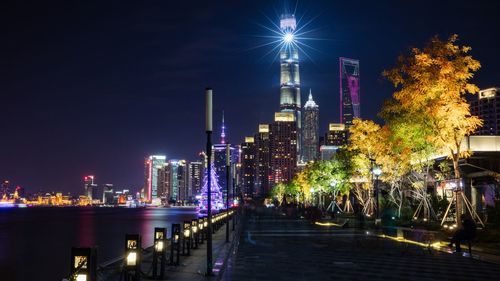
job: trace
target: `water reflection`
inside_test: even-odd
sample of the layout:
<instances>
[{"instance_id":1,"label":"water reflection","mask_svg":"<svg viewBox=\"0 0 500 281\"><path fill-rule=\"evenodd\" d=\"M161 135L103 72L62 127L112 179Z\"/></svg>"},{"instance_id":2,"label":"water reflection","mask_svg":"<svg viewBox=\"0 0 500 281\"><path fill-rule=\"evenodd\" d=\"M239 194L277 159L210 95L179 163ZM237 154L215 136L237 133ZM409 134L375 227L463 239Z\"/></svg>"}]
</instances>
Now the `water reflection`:
<instances>
[{"instance_id":1,"label":"water reflection","mask_svg":"<svg viewBox=\"0 0 500 281\"><path fill-rule=\"evenodd\" d=\"M69 262L71 247L78 246L98 246L98 263L123 255L125 234L141 234L143 241L143 247L151 246L153 242L154 227L165 227L170 234L172 223L178 223L195 218L197 214L194 209L168 209L162 208L154 209L92 208L39 208L15 209L0 213L0 280L19 281L30 280L44 281L60 280L69 273Z\"/></svg>"}]
</instances>

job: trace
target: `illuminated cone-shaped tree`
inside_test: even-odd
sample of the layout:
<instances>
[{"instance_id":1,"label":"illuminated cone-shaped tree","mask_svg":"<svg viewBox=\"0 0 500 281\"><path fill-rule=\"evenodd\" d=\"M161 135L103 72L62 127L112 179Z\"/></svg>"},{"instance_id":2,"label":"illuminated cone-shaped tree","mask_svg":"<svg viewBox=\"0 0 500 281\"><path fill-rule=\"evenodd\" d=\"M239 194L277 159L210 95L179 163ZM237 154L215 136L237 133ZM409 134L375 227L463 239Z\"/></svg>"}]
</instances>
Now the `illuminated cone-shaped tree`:
<instances>
[{"instance_id":1,"label":"illuminated cone-shaped tree","mask_svg":"<svg viewBox=\"0 0 500 281\"><path fill-rule=\"evenodd\" d=\"M212 163L210 178L211 176L211 208L217 210L224 208L224 202L223 198L222 189L218 182L218 178L215 172L215 169ZM208 208L208 190L207 177L208 177L206 168L204 177L202 190L201 195L200 206L199 204L200 209L205 210Z\"/></svg>"}]
</instances>

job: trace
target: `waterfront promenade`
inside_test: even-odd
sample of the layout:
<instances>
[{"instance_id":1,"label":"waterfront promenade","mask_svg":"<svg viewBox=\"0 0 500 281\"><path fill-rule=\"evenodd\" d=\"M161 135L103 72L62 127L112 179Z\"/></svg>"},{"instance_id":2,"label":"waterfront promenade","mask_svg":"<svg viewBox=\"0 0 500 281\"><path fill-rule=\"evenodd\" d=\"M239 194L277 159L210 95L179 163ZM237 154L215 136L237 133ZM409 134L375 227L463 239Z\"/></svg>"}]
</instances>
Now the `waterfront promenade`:
<instances>
[{"instance_id":1,"label":"waterfront promenade","mask_svg":"<svg viewBox=\"0 0 500 281\"><path fill-rule=\"evenodd\" d=\"M163 280L215 280L227 280L369 280L487 280L500 275L499 265L446 252L445 248L428 250L424 247L383 238L372 230L329 224L318 225L304 219L290 218L275 210L259 207L245 210L238 223L235 231L230 230L230 243L225 242L225 224L213 235L213 251L214 275L206 278L206 243L200 245L198 249L191 250L191 256L181 256L180 266L167 266ZM146 274L141 280L147 280L151 269L151 255L145 254L141 270ZM105 269L98 280L122 280L119 271L109 271L107 275ZM500 262L499 256L491 255L491 261ZM483 253L473 253L475 258L482 257Z\"/></svg>"},{"instance_id":2,"label":"waterfront promenade","mask_svg":"<svg viewBox=\"0 0 500 281\"><path fill-rule=\"evenodd\" d=\"M496 264L481 261L437 250L429 251L424 247L381 238L371 233L361 229L319 226L302 219L294 219L264 210L257 210L246 215L237 254L231 256L222 280L331 280L487 280L500 275L500 267Z\"/></svg>"}]
</instances>

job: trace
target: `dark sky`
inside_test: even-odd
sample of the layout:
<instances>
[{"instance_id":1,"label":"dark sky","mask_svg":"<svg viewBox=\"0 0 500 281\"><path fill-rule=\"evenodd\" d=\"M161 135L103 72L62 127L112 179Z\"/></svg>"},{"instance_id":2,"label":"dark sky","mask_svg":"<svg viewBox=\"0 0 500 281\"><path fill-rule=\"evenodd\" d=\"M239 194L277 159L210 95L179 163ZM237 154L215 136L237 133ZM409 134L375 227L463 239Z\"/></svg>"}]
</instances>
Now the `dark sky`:
<instances>
[{"instance_id":1,"label":"dark sky","mask_svg":"<svg viewBox=\"0 0 500 281\"><path fill-rule=\"evenodd\" d=\"M271 47L250 49L268 40L255 35L273 35L258 24L272 26L266 16L277 23L285 5L283 1L254 0L250 1L64 1L2 1L0 9L0 179L7 179L32 191L37 189L82 192L82 177L86 174L95 174L98 183L113 183L119 187L140 187L143 180L143 160L146 155L161 153L170 158L196 159L197 152L204 147L204 87L214 87L214 127L218 128L221 112L225 110L230 142L237 143L256 131L258 123L270 122L279 106L279 64L273 61L274 55L265 56ZM391 85L380 76L381 71L392 66L397 56L407 51L410 46L420 46L436 33L446 38L453 33L460 34L461 43L472 46L472 53L483 65L474 80L481 88L500 85L500 5L495 1L299 1L296 15L304 18L303 23L314 18L308 29L313 37L327 39L307 42L316 49L308 52L310 59L301 53L302 98L304 103L309 87L320 107L320 121L322 134L330 122L338 122L339 108L338 56L360 58L362 117L374 118L384 99L391 95Z\"/></svg>"}]
</instances>

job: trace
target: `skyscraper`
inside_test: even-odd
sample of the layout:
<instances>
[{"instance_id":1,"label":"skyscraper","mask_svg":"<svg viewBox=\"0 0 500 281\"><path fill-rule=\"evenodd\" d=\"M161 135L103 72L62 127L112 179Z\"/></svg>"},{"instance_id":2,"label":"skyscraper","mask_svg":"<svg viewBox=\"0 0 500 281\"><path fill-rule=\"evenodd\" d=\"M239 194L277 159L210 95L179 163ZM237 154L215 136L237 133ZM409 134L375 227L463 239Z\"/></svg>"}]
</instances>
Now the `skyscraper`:
<instances>
[{"instance_id":1,"label":"skyscraper","mask_svg":"<svg viewBox=\"0 0 500 281\"><path fill-rule=\"evenodd\" d=\"M359 60L340 57L339 61L340 71L339 69L340 79L340 117L341 123L345 124L347 128L351 126L354 118L360 118L360 83Z\"/></svg>"},{"instance_id":2,"label":"skyscraper","mask_svg":"<svg viewBox=\"0 0 500 281\"><path fill-rule=\"evenodd\" d=\"M256 148L255 144L254 137L245 137L245 142L241 146L241 171L242 175L241 175L244 192L249 196L253 198L256 194L255 186L256 170Z\"/></svg>"},{"instance_id":3,"label":"skyscraper","mask_svg":"<svg viewBox=\"0 0 500 281\"><path fill-rule=\"evenodd\" d=\"M271 159L270 163L271 167L273 184L291 181L295 173L297 165L297 123L293 112L277 112L275 115L275 121L271 124L270 131L270 143Z\"/></svg>"},{"instance_id":4,"label":"skyscraper","mask_svg":"<svg viewBox=\"0 0 500 281\"><path fill-rule=\"evenodd\" d=\"M270 161L271 157L270 144L270 128L269 124L259 124L258 132L255 136L256 152L256 181L255 179L256 192L258 196L267 196L269 192L270 188L270 180L271 172Z\"/></svg>"},{"instance_id":5,"label":"skyscraper","mask_svg":"<svg viewBox=\"0 0 500 281\"><path fill-rule=\"evenodd\" d=\"M220 141L218 144L213 145L213 165L216 174L218 178L218 182L223 189L224 199L226 195L226 141L227 143L226 136L227 138L226 132L226 128L224 120L224 114L222 118ZM230 146L230 163L236 163L238 160L238 154L239 154L237 146Z\"/></svg>"},{"instance_id":6,"label":"skyscraper","mask_svg":"<svg viewBox=\"0 0 500 281\"><path fill-rule=\"evenodd\" d=\"M165 163L166 156L162 155L152 155L145 159L145 190L144 195L145 199L149 202L153 199L159 198L158 193L158 170L162 168Z\"/></svg>"},{"instance_id":7,"label":"skyscraper","mask_svg":"<svg viewBox=\"0 0 500 281\"><path fill-rule=\"evenodd\" d=\"M341 123L330 123L329 125L329 129L325 136L325 144L329 146L335 146L339 147L344 145L347 144L347 132L346 125Z\"/></svg>"},{"instance_id":8,"label":"skyscraper","mask_svg":"<svg viewBox=\"0 0 500 281\"><path fill-rule=\"evenodd\" d=\"M201 193L202 183L204 173L203 162L197 161L199 162L190 162L189 177L189 188L190 196L194 197L194 196L199 194Z\"/></svg>"},{"instance_id":9,"label":"skyscraper","mask_svg":"<svg viewBox=\"0 0 500 281\"><path fill-rule=\"evenodd\" d=\"M487 88L489 89L484 89L479 92L477 100L473 100L471 103L471 114L480 117L483 121L483 126L477 130L474 134L477 135L500 135L500 88Z\"/></svg>"},{"instance_id":10,"label":"skyscraper","mask_svg":"<svg viewBox=\"0 0 500 281\"><path fill-rule=\"evenodd\" d=\"M305 104L304 109L304 121L303 138L302 157L304 162L312 161L316 159L318 155L319 133L319 107L314 101L310 89L308 100Z\"/></svg>"},{"instance_id":11,"label":"skyscraper","mask_svg":"<svg viewBox=\"0 0 500 281\"><path fill-rule=\"evenodd\" d=\"M93 175L89 175L84 177L84 185L85 195L89 198L90 202L92 202L93 196L93 190L95 186L94 183L94 177Z\"/></svg>"},{"instance_id":12,"label":"skyscraper","mask_svg":"<svg viewBox=\"0 0 500 281\"><path fill-rule=\"evenodd\" d=\"M301 131L302 129L300 84L299 65L299 58L297 45L293 42L294 38L294 33L297 27L295 16L291 14L285 14L281 16L280 23L280 28L284 36L284 44L280 52L280 108L282 112L289 111L294 112L297 131L297 152L300 156L302 138L301 137Z\"/></svg>"},{"instance_id":13,"label":"skyscraper","mask_svg":"<svg viewBox=\"0 0 500 281\"><path fill-rule=\"evenodd\" d=\"M189 175L189 163L185 160L169 160L168 163L164 164L162 169L164 182L162 185L161 193L159 193L158 197L164 198L171 203L180 203L185 202L190 200L189 195L189 183L188 179Z\"/></svg>"}]
</instances>

